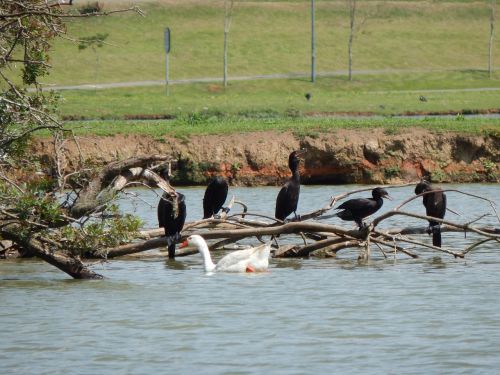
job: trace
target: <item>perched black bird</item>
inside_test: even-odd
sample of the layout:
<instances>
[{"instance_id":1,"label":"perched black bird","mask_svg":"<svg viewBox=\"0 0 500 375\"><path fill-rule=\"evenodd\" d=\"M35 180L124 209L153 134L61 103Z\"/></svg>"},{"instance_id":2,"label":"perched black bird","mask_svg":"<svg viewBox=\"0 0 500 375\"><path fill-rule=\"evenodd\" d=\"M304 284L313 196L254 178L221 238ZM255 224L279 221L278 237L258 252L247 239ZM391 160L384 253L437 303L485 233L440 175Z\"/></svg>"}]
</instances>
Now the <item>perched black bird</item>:
<instances>
[{"instance_id":1,"label":"perched black bird","mask_svg":"<svg viewBox=\"0 0 500 375\"><path fill-rule=\"evenodd\" d=\"M427 102L427 98L425 96L421 95L420 97L419 95L419 100L422 102Z\"/></svg>"},{"instance_id":2,"label":"perched black bird","mask_svg":"<svg viewBox=\"0 0 500 375\"><path fill-rule=\"evenodd\" d=\"M417 184L415 190L415 194L421 194L427 192L431 192L423 195L423 204L426 209L426 215L432 217L443 219L446 212L447 199L445 193L439 188L433 187L430 182L423 180ZM441 247L441 235L440 222L429 220L428 234L432 234L434 246Z\"/></svg>"},{"instance_id":3,"label":"perched black bird","mask_svg":"<svg viewBox=\"0 0 500 375\"><path fill-rule=\"evenodd\" d=\"M283 221L293 212L297 218L296 212L299 199L300 189L300 177L299 168L300 160L299 156L306 152L306 150L298 150L292 152L289 156L288 164L293 176L284 185L281 189L277 197L275 211L275 217L278 219Z\"/></svg>"},{"instance_id":4,"label":"perched black bird","mask_svg":"<svg viewBox=\"0 0 500 375\"><path fill-rule=\"evenodd\" d=\"M182 231L186 217L186 210L185 197L183 194L176 192L176 197L174 198L169 196L165 193L160 200L158 204L157 211L159 226L164 228L165 236L167 237L168 253L169 258L174 259L175 257L175 242L180 239L180 232Z\"/></svg>"},{"instance_id":5,"label":"perched black bird","mask_svg":"<svg viewBox=\"0 0 500 375\"><path fill-rule=\"evenodd\" d=\"M209 218L213 216L218 213L221 208L223 209L223 205L227 197L228 191L228 183L226 179L220 176L215 176L217 177L213 178L206 188L203 200L203 219Z\"/></svg>"},{"instance_id":6,"label":"perched black bird","mask_svg":"<svg viewBox=\"0 0 500 375\"><path fill-rule=\"evenodd\" d=\"M340 211L335 215L346 221L355 221L361 230L364 226L362 220L367 217L373 214L381 208L383 204L383 198L391 199L390 198L387 191L382 188L378 187L372 190L372 198L359 198L351 199L341 204L341 205L335 208Z\"/></svg>"},{"instance_id":7,"label":"perched black bird","mask_svg":"<svg viewBox=\"0 0 500 375\"><path fill-rule=\"evenodd\" d=\"M308 92L308 93L305 94L305 97L307 100L308 101L312 98L312 94Z\"/></svg>"}]
</instances>

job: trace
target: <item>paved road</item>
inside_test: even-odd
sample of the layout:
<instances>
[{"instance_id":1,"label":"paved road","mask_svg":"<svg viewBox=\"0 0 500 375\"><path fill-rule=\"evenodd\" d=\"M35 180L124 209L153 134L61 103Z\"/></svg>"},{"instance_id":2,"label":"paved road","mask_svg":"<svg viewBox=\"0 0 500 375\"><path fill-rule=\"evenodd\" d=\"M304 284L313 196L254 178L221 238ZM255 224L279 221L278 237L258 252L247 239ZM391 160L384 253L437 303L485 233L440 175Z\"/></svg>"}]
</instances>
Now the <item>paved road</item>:
<instances>
[{"instance_id":1,"label":"paved road","mask_svg":"<svg viewBox=\"0 0 500 375\"><path fill-rule=\"evenodd\" d=\"M87 90L130 87L153 86L158 86L166 84L165 80L146 80L142 81L122 82L95 84L90 84L63 86L59 85L46 85L43 90ZM397 69L375 70L361 70L353 71L353 75L393 74L402 73L425 73L464 70L459 68L455 69L427 69L413 70ZM244 81L255 80L278 79L301 78L310 78L310 73L288 73L284 74L278 74L230 77L227 81ZM455 92L462 91L500 91L500 87L485 87L483 88L445 89L411 90L403 90L397 92L442 92L451 91ZM222 78L218 77L210 78L199 78L172 80L168 81L170 85L188 84L195 83L223 82ZM337 70L339 71L317 73L317 77L347 76L348 70ZM379 93L391 92L389 91L375 91Z\"/></svg>"}]
</instances>

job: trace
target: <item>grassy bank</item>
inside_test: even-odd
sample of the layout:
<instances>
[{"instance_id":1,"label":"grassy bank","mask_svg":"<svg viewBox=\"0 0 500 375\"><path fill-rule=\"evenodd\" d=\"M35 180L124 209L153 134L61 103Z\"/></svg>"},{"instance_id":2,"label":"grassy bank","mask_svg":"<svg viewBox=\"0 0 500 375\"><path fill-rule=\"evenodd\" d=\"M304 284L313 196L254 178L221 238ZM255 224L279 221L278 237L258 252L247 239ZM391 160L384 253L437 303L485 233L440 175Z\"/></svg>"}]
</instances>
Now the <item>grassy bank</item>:
<instances>
[{"instance_id":1,"label":"grassy bank","mask_svg":"<svg viewBox=\"0 0 500 375\"><path fill-rule=\"evenodd\" d=\"M438 118L389 118L379 117L367 119L329 118L293 118L273 117L265 118L219 117L208 113L195 116L186 116L173 120L126 121L122 120L92 121L79 121L71 122L69 126L77 135L87 135L110 136L117 134L140 134L150 136L161 140L167 134L180 138L184 138L191 135L214 134L225 134L271 130L280 131L293 131L299 136L309 136L314 137L323 132L334 132L338 129L355 128L383 128L387 134L400 134L414 127L424 128L434 132L444 132L453 131L472 134L479 134L500 136L500 119L470 118L458 117Z\"/></svg>"}]
</instances>

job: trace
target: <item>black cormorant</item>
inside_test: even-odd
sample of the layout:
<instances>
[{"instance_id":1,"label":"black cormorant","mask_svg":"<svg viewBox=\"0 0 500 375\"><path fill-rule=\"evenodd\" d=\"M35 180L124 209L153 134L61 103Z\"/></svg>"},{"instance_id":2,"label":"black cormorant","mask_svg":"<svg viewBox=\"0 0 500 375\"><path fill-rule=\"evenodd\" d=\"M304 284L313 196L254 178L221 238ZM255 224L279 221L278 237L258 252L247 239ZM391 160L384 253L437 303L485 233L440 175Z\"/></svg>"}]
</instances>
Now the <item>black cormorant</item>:
<instances>
[{"instance_id":1,"label":"black cormorant","mask_svg":"<svg viewBox=\"0 0 500 375\"><path fill-rule=\"evenodd\" d=\"M421 194L425 192L433 192L423 195L423 204L426 209L426 215L442 219L445 217L447 198L440 188L433 187L430 182L423 180L417 184L415 190L415 194ZM432 233L433 246L441 247L441 235L440 222L429 220L428 234Z\"/></svg>"},{"instance_id":2,"label":"black cormorant","mask_svg":"<svg viewBox=\"0 0 500 375\"><path fill-rule=\"evenodd\" d=\"M346 221L355 221L359 227L359 229L362 229L364 225L362 220L366 217L372 215L382 207L384 198L390 199L387 191L382 188L378 187L372 190L372 198L359 198L351 199L343 203L335 209L342 210L335 215Z\"/></svg>"},{"instance_id":3,"label":"black cormorant","mask_svg":"<svg viewBox=\"0 0 500 375\"><path fill-rule=\"evenodd\" d=\"M227 197L228 191L228 183L226 179L220 176L216 176L208 185L205 192L203 200L203 219L209 218L218 213L222 207Z\"/></svg>"},{"instance_id":4,"label":"black cormorant","mask_svg":"<svg viewBox=\"0 0 500 375\"><path fill-rule=\"evenodd\" d=\"M306 152L306 150L298 150L292 152L289 156L288 164L293 176L285 184L281 189L276 199L275 218L283 221L293 212L297 218L296 212L300 193L300 177L299 168L300 160L299 156Z\"/></svg>"},{"instance_id":5,"label":"black cormorant","mask_svg":"<svg viewBox=\"0 0 500 375\"><path fill-rule=\"evenodd\" d=\"M180 233L182 230L186 217L186 211L185 196L177 191L175 198L167 196L165 193L158 203L157 212L159 227L163 227L167 241L169 258L174 259L175 257L175 244L180 238Z\"/></svg>"}]
</instances>

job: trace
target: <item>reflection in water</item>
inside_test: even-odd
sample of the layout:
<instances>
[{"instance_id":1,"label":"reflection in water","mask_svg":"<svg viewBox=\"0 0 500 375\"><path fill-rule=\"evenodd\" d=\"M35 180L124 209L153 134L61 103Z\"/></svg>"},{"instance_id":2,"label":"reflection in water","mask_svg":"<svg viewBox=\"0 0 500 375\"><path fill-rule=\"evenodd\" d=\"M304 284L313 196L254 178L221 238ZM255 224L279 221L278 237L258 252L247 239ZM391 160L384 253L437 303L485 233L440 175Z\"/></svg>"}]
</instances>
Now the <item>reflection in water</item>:
<instances>
[{"instance_id":1,"label":"reflection in water","mask_svg":"<svg viewBox=\"0 0 500 375\"><path fill-rule=\"evenodd\" d=\"M302 268L302 260L298 259L292 259L285 258L281 259L275 259L274 262L275 263L274 268L286 268L294 270L298 270Z\"/></svg>"},{"instance_id":2,"label":"reflection in water","mask_svg":"<svg viewBox=\"0 0 500 375\"><path fill-rule=\"evenodd\" d=\"M167 269L178 270L186 270L190 268L188 263L181 261L177 259L168 259L168 257L165 261L165 266Z\"/></svg>"},{"instance_id":3,"label":"reflection in water","mask_svg":"<svg viewBox=\"0 0 500 375\"><path fill-rule=\"evenodd\" d=\"M70 280L66 275L39 260L0 262L0 328L0 374L192 374L267 374L354 373L358 374L415 373L497 373L500 365L500 311L500 266L498 244L492 243L474 250L466 259L457 259L428 250L412 249L421 256L416 260L402 255L385 257L375 249L372 260L362 264L357 262L358 248L339 251L336 258L314 259L272 259L269 272L258 274L205 274L201 256L196 254L171 261L160 251L98 264L94 270L107 276L106 280L86 281ZM230 188L230 193L249 205L249 210L268 214L279 188ZM349 186L303 186L298 213L311 211L326 204L330 196L357 188ZM483 214L488 205L448 192L449 205L464 213L464 221ZM188 203L188 221L201 218L202 188L182 188ZM496 199L500 197L498 185L463 185L461 189ZM156 227L154 209L141 204L134 207L149 227ZM443 233L443 244L463 247L472 240L455 233ZM412 194L412 187L390 190L395 199L381 210L390 209ZM419 224L411 218L394 218L383 224L388 227ZM156 203L157 197L148 190L138 190L142 199ZM422 212L421 202L411 202L407 210ZM134 205L126 199L121 204L124 209L133 210ZM496 219L488 216L482 222L494 224ZM217 260L226 252L216 252L213 257ZM341 224L335 217L326 222Z\"/></svg>"}]
</instances>

